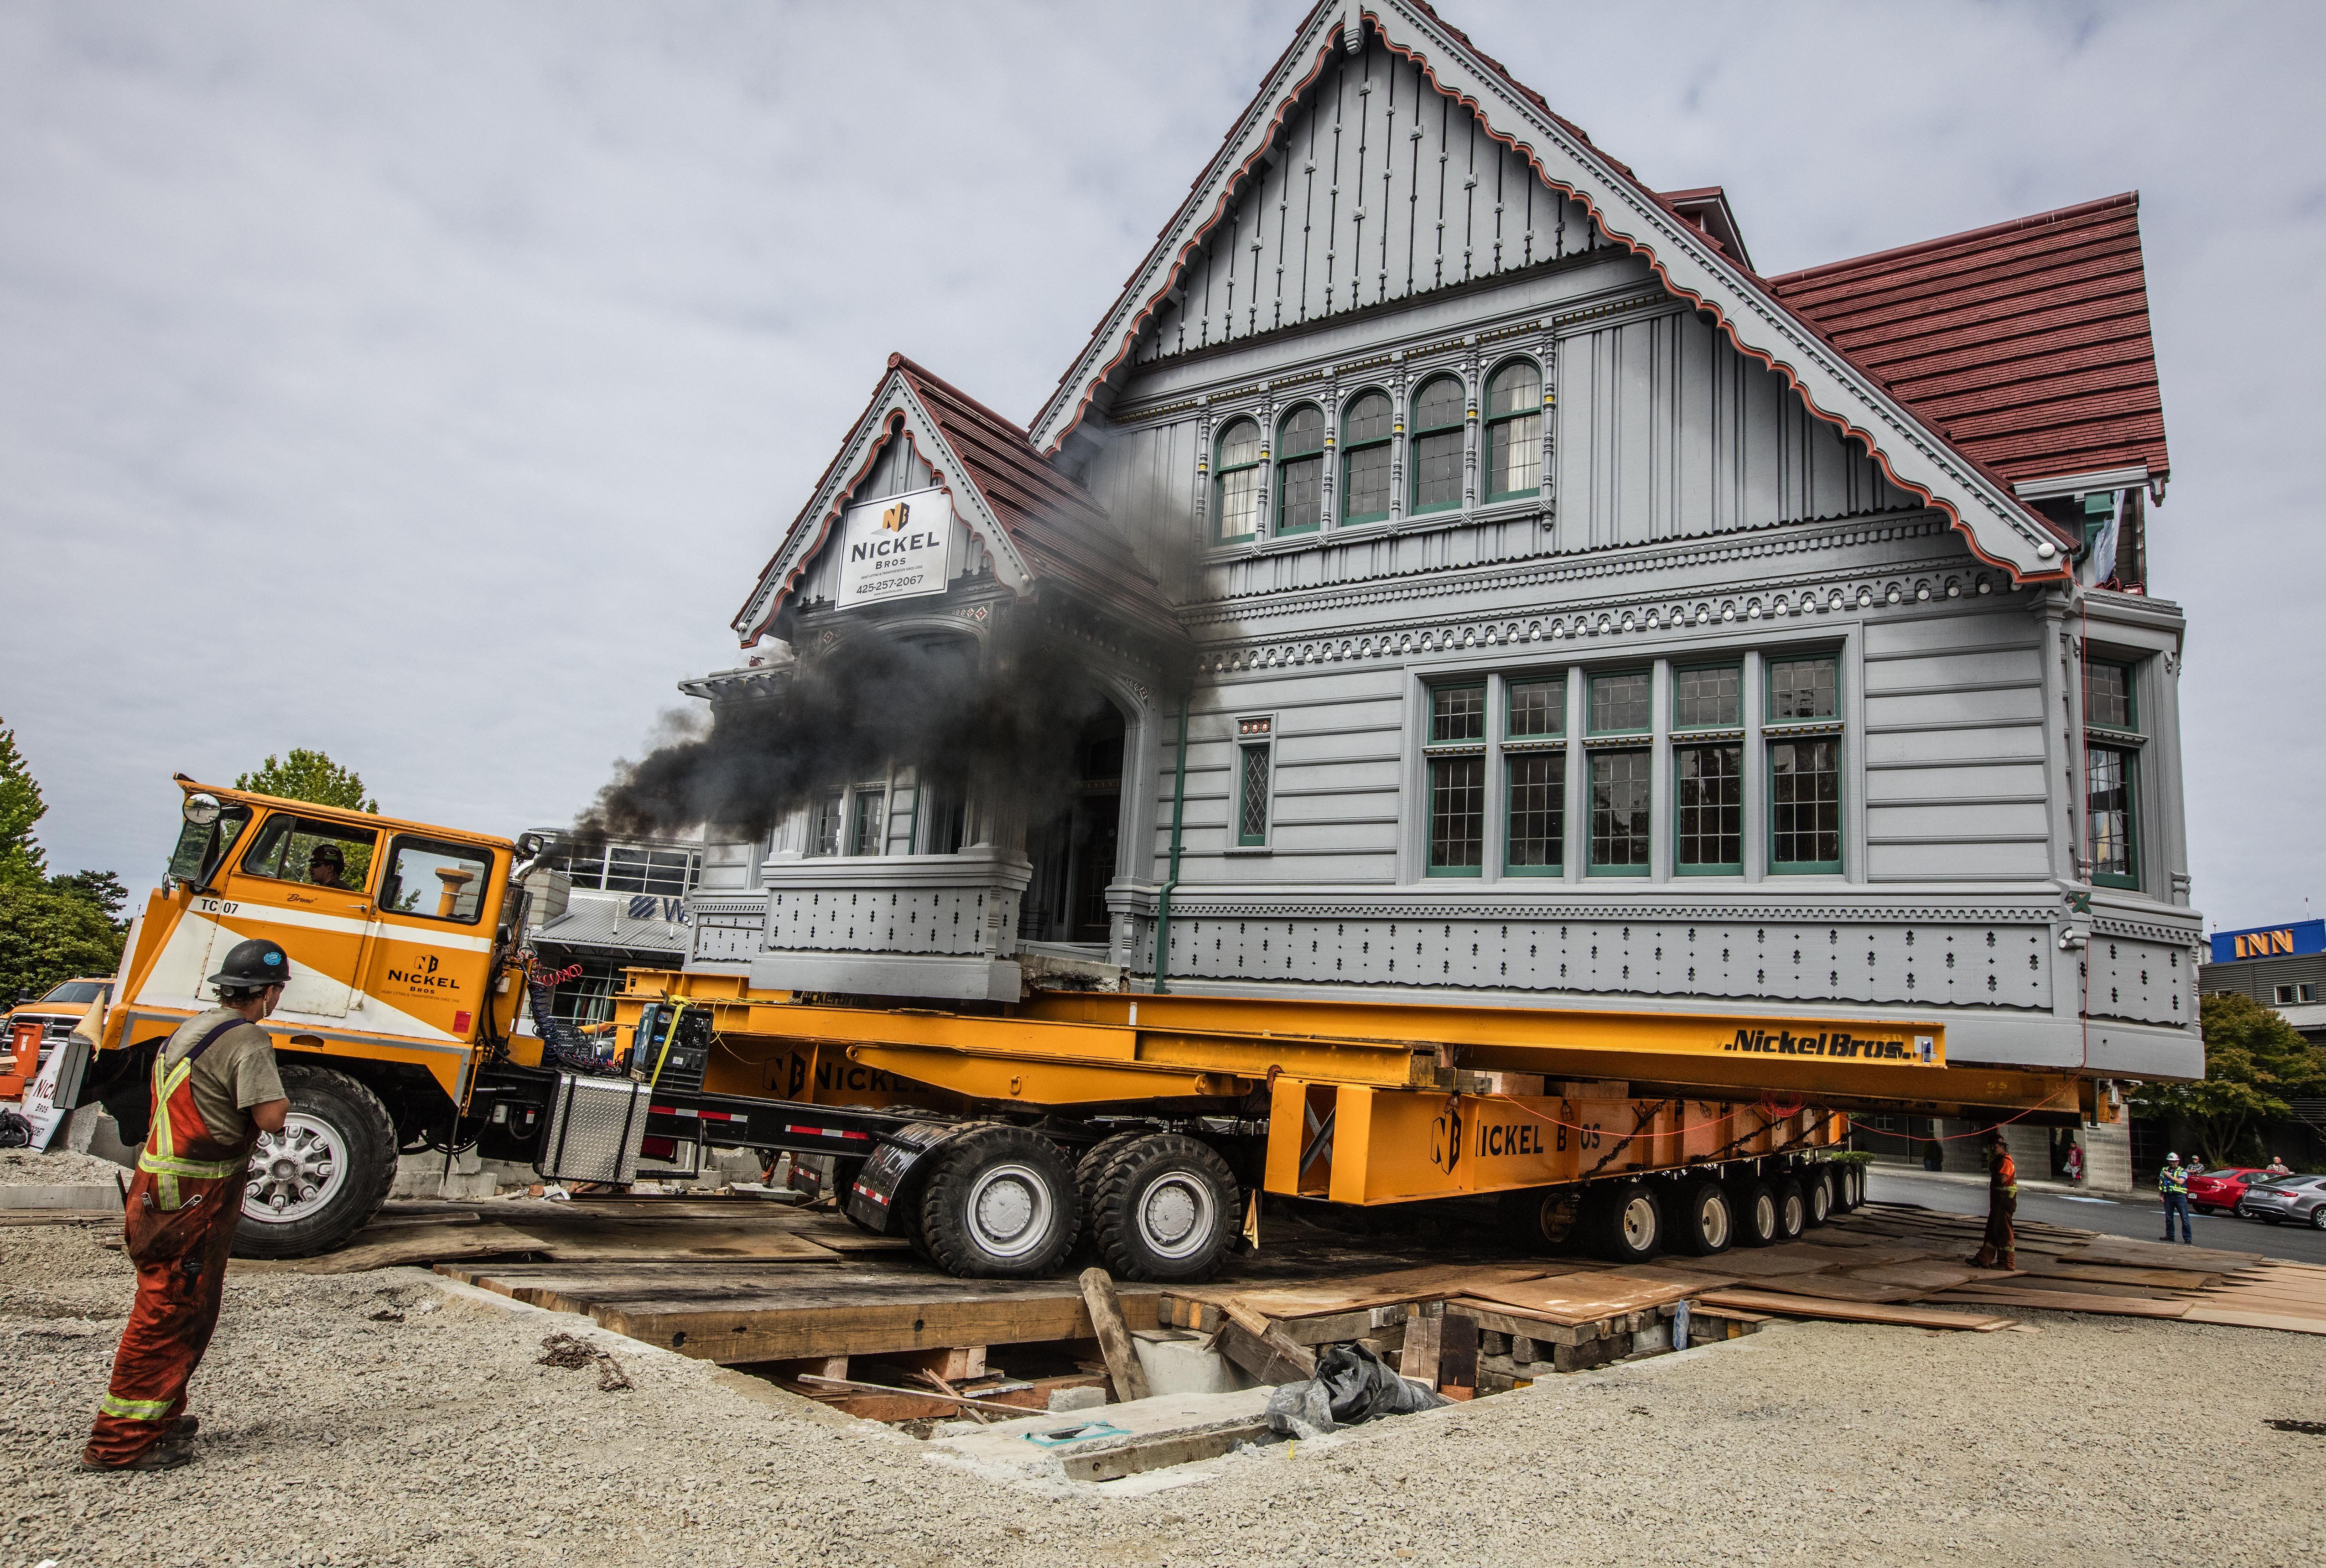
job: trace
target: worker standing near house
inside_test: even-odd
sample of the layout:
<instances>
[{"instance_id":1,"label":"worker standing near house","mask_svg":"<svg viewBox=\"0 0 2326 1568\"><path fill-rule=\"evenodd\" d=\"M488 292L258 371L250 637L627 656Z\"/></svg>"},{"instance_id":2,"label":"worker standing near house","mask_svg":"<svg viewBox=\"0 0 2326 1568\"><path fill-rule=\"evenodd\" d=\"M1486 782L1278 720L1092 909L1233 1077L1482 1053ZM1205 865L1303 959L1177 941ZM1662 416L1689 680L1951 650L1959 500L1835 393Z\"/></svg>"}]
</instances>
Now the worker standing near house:
<instances>
[{"instance_id":1,"label":"worker standing near house","mask_svg":"<svg viewBox=\"0 0 2326 1568\"><path fill-rule=\"evenodd\" d=\"M80 1466L89 1471L153 1471L185 1464L197 1418L183 1414L188 1385L207 1348L220 1310L224 1271L239 1217L256 1134L282 1130L288 1108L268 1034L258 1025L282 997L291 964L280 944L261 938L237 943L212 978L223 1006L184 1022L170 1038L154 1061L152 1127L126 1198L125 1254L137 1268L136 1295Z\"/></svg>"},{"instance_id":2,"label":"worker standing near house","mask_svg":"<svg viewBox=\"0 0 2326 1568\"><path fill-rule=\"evenodd\" d=\"M2184 1244L2193 1244L2188 1189L2188 1174L2176 1152L2168 1152L2165 1165L2160 1170L2159 1187L2164 1211L2163 1241L2172 1242L2174 1214L2179 1216L2182 1233L2181 1239Z\"/></svg>"},{"instance_id":3,"label":"worker standing near house","mask_svg":"<svg viewBox=\"0 0 2326 1568\"><path fill-rule=\"evenodd\" d=\"M2015 1240L2014 1228L2017 1193L2015 1165L2006 1146L2001 1127L1989 1127L1985 1153L1990 1178L1988 1215L1982 1247L1970 1261L1977 1267L2015 1269Z\"/></svg>"}]
</instances>

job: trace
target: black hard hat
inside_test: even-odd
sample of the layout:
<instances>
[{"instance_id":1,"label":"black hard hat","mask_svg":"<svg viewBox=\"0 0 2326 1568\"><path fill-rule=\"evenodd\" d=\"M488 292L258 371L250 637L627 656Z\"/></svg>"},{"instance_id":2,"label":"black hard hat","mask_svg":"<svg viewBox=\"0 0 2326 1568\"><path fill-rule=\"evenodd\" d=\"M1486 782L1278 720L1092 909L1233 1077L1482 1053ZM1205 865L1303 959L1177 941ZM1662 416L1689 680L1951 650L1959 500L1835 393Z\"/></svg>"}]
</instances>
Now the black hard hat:
<instances>
[{"instance_id":1,"label":"black hard hat","mask_svg":"<svg viewBox=\"0 0 2326 1568\"><path fill-rule=\"evenodd\" d=\"M337 845L327 841L317 843L309 858L310 863L325 862L344 870L345 861L342 852Z\"/></svg>"},{"instance_id":2,"label":"black hard hat","mask_svg":"<svg viewBox=\"0 0 2326 1568\"><path fill-rule=\"evenodd\" d=\"M209 983L228 989L255 989L286 983L290 976L290 960L281 944L269 939L249 939L237 944L227 956L219 971L209 978Z\"/></svg>"}]
</instances>

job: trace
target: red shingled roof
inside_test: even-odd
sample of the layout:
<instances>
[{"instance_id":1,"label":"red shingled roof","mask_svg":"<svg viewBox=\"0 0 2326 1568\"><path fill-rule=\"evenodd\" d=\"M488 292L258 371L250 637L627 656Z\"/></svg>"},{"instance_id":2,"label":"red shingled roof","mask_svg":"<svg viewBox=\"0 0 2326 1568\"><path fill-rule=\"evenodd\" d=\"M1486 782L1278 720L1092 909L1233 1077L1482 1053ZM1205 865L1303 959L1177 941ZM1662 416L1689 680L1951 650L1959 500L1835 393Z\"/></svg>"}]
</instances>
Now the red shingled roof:
<instances>
[{"instance_id":1,"label":"red shingled roof","mask_svg":"<svg viewBox=\"0 0 2326 1568\"><path fill-rule=\"evenodd\" d=\"M2012 483L2145 465L2154 479L2170 473L2149 317L2134 192L1766 280L1777 298L1818 329L1966 456Z\"/></svg>"},{"instance_id":2,"label":"red shingled roof","mask_svg":"<svg viewBox=\"0 0 2326 1568\"><path fill-rule=\"evenodd\" d=\"M889 364L901 374L1040 583L1053 581L1150 634L1176 643L1186 636L1158 580L1140 566L1130 544L1088 492L1033 448L1027 431L900 354L892 354Z\"/></svg>"}]
</instances>

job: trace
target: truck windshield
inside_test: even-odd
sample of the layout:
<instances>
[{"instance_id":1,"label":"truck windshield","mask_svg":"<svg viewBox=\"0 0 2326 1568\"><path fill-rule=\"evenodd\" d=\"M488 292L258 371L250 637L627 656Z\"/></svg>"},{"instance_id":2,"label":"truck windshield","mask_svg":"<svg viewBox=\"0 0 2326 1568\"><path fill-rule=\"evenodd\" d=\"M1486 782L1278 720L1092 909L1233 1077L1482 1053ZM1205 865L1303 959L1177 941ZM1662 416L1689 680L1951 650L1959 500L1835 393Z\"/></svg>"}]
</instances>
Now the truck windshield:
<instances>
[{"instance_id":1,"label":"truck windshield","mask_svg":"<svg viewBox=\"0 0 2326 1568\"><path fill-rule=\"evenodd\" d=\"M245 805L227 805L216 824L207 827L185 822L169 865L167 876L178 881L204 884L211 869L219 865L251 820L251 811Z\"/></svg>"},{"instance_id":2,"label":"truck windshield","mask_svg":"<svg viewBox=\"0 0 2326 1568\"><path fill-rule=\"evenodd\" d=\"M96 1001L107 988L101 982L90 980L74 980L59 985L40 1000L43 1003L64 1005L86 1005Z\"/></svg>"}]
</instances>

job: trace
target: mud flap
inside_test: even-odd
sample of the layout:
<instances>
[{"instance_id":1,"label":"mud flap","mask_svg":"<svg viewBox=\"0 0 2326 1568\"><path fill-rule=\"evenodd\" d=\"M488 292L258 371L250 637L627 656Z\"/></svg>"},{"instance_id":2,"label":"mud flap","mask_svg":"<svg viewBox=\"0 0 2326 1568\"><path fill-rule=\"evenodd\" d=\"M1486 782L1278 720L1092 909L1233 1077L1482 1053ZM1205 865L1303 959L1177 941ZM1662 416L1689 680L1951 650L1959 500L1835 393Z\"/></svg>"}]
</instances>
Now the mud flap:
<instances>
[{"instance_id":1,"label":"mud flap","mask_svg":"<svg viewBox=\"0 0 2326 1568\"><path fill-rule=\"evenodd\" d=\"M861 1226L876 1234L896 1234L892 1215L916 1174L926 1174L926 1157L955 1137L966 1123L914 1122L888 1132L853 1180L847 1198L848 1214Z\"/></svg>"}]
</instances>

